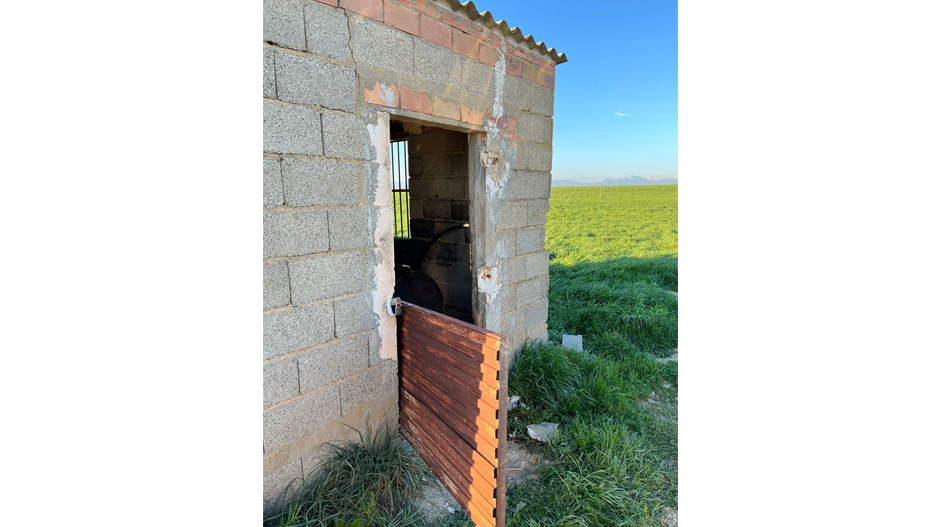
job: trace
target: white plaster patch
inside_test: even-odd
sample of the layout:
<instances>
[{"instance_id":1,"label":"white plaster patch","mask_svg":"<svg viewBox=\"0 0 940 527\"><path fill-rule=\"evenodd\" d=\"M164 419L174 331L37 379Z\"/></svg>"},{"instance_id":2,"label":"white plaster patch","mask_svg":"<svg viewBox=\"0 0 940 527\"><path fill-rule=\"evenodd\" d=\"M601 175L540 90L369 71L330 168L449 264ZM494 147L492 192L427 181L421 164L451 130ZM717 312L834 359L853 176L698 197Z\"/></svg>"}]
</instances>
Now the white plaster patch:
<instances>
[{"instance_id":1,"label":"white plaster patch","mask_svg":"<svg viewBox=\"0 0 940 527\"><path fill-rule=\"evenodd\" d=\"M389 114L379 111L376 125L367 125L371 143L378 157L374 160L378 165L374 205L376 213L376 220L374 236L376 266L374 270L376 282L376 289L373 293L373 311L379 318L380 358L397 360L397 349L396 320L386 312L385 306L393 294L395 285L394 266L394 252L393 239L394 215L390 171L389 146Z\"/></svg>"}]
</instances>

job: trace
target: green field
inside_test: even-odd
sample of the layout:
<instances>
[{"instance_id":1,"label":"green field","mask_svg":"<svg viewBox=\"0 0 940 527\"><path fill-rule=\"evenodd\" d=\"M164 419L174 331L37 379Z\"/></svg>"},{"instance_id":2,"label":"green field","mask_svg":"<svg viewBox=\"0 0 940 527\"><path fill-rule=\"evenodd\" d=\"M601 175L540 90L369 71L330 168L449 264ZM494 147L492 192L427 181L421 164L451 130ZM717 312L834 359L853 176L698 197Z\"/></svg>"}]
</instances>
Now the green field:
<instances>
[{"instance_id":1,"label":"green field","mask_svg":"<svg viewBox=\"0 0 940 527\"><path fill-rule=\"evenodd\" d=\"M551 252L548 325L551 344L525 347L518 355L510 376L509 393L518 394L529 407L510 412L510 432L530 449L544 453L553 463L536 480L512 489L507 496L507 525L661 525L668 512L678 510L678 424L677 420L678 362L655 360L673 355L678 343L678 296L678 271L677 186L624 186L620 187L553 187L546 231L546 247ZM558 422L560 431L556 440L546 445L527 438L526 423ZM562 334L584 335L584 354L558 346Z\"/></svg>"}]
</instances>

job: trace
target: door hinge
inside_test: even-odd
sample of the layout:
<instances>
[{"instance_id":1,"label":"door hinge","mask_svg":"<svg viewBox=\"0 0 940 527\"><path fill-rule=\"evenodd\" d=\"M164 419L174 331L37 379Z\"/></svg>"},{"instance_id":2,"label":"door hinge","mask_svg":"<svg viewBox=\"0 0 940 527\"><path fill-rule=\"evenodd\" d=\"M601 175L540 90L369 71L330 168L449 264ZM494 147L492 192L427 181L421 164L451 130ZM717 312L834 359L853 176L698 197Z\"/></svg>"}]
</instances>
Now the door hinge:
<instances>
[{"instance_id":1,"label":"door hinge","mask_svg":"<svg viewBox=\"0 0 940 527\"><path fill-rule=\"evenodd\" d=\"M396 316L401 314L401 302L400 298L396 297L390 297L387 303L387 311L390 316Z\"/></svg>"},{"instance_id":2,"label":"door hinge","mask_svg":"<svg viewBox=\"0 0 940 527\"><path fill-rule=\"evenodd\" d=\"M498 163L499 157L498 153L491 153L485 150L481 151L481 164L486 167L494 166Z\"/></svg>"}]
</instances>

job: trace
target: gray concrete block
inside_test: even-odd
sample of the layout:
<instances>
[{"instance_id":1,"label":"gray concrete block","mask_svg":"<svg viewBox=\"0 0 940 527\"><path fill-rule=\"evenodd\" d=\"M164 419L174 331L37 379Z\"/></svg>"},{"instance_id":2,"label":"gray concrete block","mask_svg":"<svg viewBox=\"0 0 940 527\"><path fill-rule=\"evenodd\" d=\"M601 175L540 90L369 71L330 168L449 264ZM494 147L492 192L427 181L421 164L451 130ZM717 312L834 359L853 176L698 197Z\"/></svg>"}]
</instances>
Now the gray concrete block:
<instances>
[{"instance_id":1,"label":"gray concrete block","mask_svg":"<svg viewBox=\"0 0 940 527\"><path fill-rule=\"evenodd\" d=\"M371 367L383 362L381 355L381 348L382 346L380 334L378 330L372 330L369 335L369 366Z\"/></svg>"},{"instance_id":2,"label":"gray concrete block","mask_svg":"<svg viewBox=\"0 0 940 527\"><path fill-rule=\"evenodd\" d=\"M265 359L274 358L283 354L309 347L328 341L334 334L334 319L332 303L326 302L309 306L268 313L264 315L263 328L263 350Z\"/></svg>"},{"instance_id":3,"label":"gray concrete block","mask_svg":"<svg viewBox=\"0 0 940 527\"><path fill-rule=\"evenodd\" d=\"M290 293L288 275L287 262L281 261L263 265L263 309L270 309L287 305L290 303Z\"/></svg>"},{"instance_id":4,"label":"gray concrete block","mask_svg":"<svg viewBox=\"0 0 940 527\"><path fill-rule=\"evenodd\" d=\"M353 338L343 340L308 352L298 357L300 389L301 394L315 390L368 368L369 364L369 356L368 335L364 334Z\"/></svg>"},{"instance_id":5,"label":"gray concrete block","mask_svg":"<svg viewBox=\"0 0 940 527\"><path fill-rule=\"evenodd\" d=\"M276 93L275 70L274 55L274 51L270 48L265 47L263 50L263 97L276 98Z\"/></svg>"},{"instance_id":6,"label":"gray concrete block","mask_svg":"<svg viewBox=\"0 0 940 527\"><path fill-rule=\"evenodd\" d=\"M360 185L359 181L365 174L361 163L348 163L332 160L283 158L281 173L284 184L284 199L289 206L332 206L355 205L360 203L359 191Z\"/></svg>"},{"instance_id":7,"label":"gray concrete block","mask_svg":"<svg viewBox=\"0 0 940 527\"><path fill-rule=\"evenodd\" d=\"M414 60L415 76L423 80L443 86L457 86L461 79L461 68L458 54L448 49L432 44L422 39L415 39Z\"/></svg>"},{"instance_id":8,"label":"gray concrete block","mask_svg":"<svg viewBox=\"0 0 940 527\"><path fill-rule=\"evenodd\" d=\"M541 115L528 113L523 113L519 115L517 122L519 136L528 141L541 144L550 144L552 139L552 119Z\"/></svg>"},{"instance_id":9,"label":"gray concrete block","mask_svg":"<svg viewBox=\"0 0 940 527\"><path fill-rule=\"evenodd\" d=\"M525 281L518 284L516 292L516 305L517 309L532 304L541 300L547 298L548 286L548 277L540 277L535 279Z\"/></svg>"},{"instance_id":10,"label":"gray concrete block","mask_svg":"<svg viewBox=\"0 0 940 527\"><path fill-rule=\"evenodd\" d=\"M341 250L372 247L374 243L370 236L369 219L369 209L364 207L349 209L335 209L329 211L330 250Z\"/></svg>"},{"instance_id":11,"label":"gray concrete block","mask_svg":"<svg viewBox=\"0 0 940 527\"><path fill-rule=\"evenodd\" d=\"M340 385L342 392L342 414L346 415L359 406L375 399L397 396L398 384L398 365L396 361L385 361L385 362L363 374L346 381Z\"/></svg>"},{"instance_id":12,"label":"gray concrete block","mask_svg":"<svg viewBox=\"0 0 940 527\"><path fill-rule=\"evenodd\" d=\"M527 202L527 225L532 226L545 225L549 208L549 199L535 199Z\"/></svg>"},{"instance_id":13,"label":"gray concrete block","mask_svg":"<svg viewBox=\"0 0 940 527\"><path fill-rule=\"evenodd\" d=\"M290 444L306 435L314 432L340 417L340 386L336 385L308 395L304 397L271 409L264 413L263 426L263 447L265 452L270 453Z\"/></svg>"},{"instance_id":14,"label":"gray concrete block","mask_svg":"<svg viewBox=\"0 0 940 527\"><path fill-rule=\"evenodd\" d=\"M312 3L305 6L306 39L307 49L314 54L332 58L344 58L350 55L348 22L343 10L330 7L320 3Z\"/></svg>"},{"instance_id":15,"label":"gray concrete block","mask_svg":"<svg viewBox=\"0 0 940 527\"><path fill-rule=\"evenodd\" d=\"M500 333L507 335L527 330L526 321L526 309L519 309L508 313L504 311L500 320Z\"/></svg>"},{"instance_id":16,"label":"gray concrete block","mask_svg":"<svg viewBox=\"0 0 940 527\"><path fill-rule=\"evenodd\" d=\"M281 178L281 166L279 160L266 157L263 160L263 207L268 208L277 207L283 205L284 201L284 196Z\"/></svg>"},{"instance_id":17,"label":"gray concrete block","mask_svg":"<svg viewBox=\"0 0 940 527\"><path fill-rule=\"evenodd\" d=\"M300 305L357 292L363 289L363 278L362 255L358 252L330 254L292 262L289 263L291 297L293 304Z\"/></svg>"},{"instance_id":18,"label":"gray concrete block","mask_svg":"<svg viewBox=\"0 0 940 527\"><path fill-rule=\"evenodd\" d=\"M544 250L544 227L531 227L517 231L516 240L516 252L517 256L524 255L538 251Z\"/></svg>"},{"instance_id":19,"label":"gray concrete block","mask_svg":"<svg viewBox=\"0 0 940 527\"><path fill-rule=\"evenodd\" d=\"M583 351L583 335L562 335L562 346L580 351Z\"/></svg>"},{"instance_id":20,"label":"gray concrete block","mask_svg":"<svg viewBox=\"0 0 940 527\"><path fill-rule=\"evenodd\" d=\"M543 250L525 257L525 265L526 269L525 278L530 279L549 274L549 265L550 261L549 256L549 251Z\"/></svg>"},{"instance_id":21,"label":"gray concrete block","mask_svg":"<svg viewBox=\"0 0 940 527\"><path fill-rule=\"evenodd\" d=\"M323 154L320 119L320 112L305 107L277 105L264 101L264 128L263 143L265 152L278 153L288 153L312 155L319 155Z\"/></svg>"},{"instance_id":22,"label":"gray concrete block","mask_svg":"<svg viewBox=\"0 0 940 527\"><path fill-rule=\"evenodd\" d=\"M549 308L549 304L547 299L543 299L530 305L525 308L526 316L526 327L530 327L536 325L545 323L547 320Z\"/></svg>"},{"instance_id":23,"label":"gray concrete block","mask_svg":"<svg viewBox=\"0 0 940 527\"><path fill-rule=\"evenodd\" d=\"M324 156L347 159L372 159L369 137L366 124L360 117L348 114L326 113L322 114L324 142Z\"/></svg>"},{"instance_id":24,"label":"gray concrete block","mask_svg":"<svg viewBox=\"0 0 940 527\"><path fill-rule=\"evenodd\" d=\"M506 75L504 81L502 102L505 106L526 112L529 108L529 95L531 83L530 83L519 77L512 75Z\"/></svg>"},{"instance_id":25,"label":"gray concrete block","mask_svg":"<svg viewBox=\"0 0 940 527\"><path fill-rule=\"evenodd\" d=\"M328 251L329 245L327 210L298 210L289 211L265 212L263 224L264 235L263 242L264 258L283 256L297 256Z\"/></svg>"},{"instance_id":26,"label":"gray concrete block","mask_svg":"<svg viewBox=\"0 0 940 527\"><path fill-rule=\"evenodd\" d=\"M507 197L512 200L533 199L548 199L551 191L551 175L547 172L537 172L513 171L510 176L507 191Z\"/></svg>"},{"instance_id":27,"label":"gray concrete block","mask_svg":"<svg viewBox=\"0 0 940 527\"><path fill-rule=\"evenodd\" d=\"M275 60L277 76L277 97L282 101L349 111L353 109L359 93L355 72L351 69L309 58L281 52L275 54Z\"/></svg>"},{"instance_id":28,"label":"gray concrete block","mask_svg":"<svg viewBox=\"0 0 940 527\"><path fill-rule=\"evenodd\" d=\"M503 272L507 283L512 284L518 283L524 281L526 278L525 274L526 270L525 266L526 260L525 258L514 258L503 262Z\"/></svg>"},{"instance_id":29,"label":"gray concrete block","mask_svg":"<svg viewBox=\"0 0 940 527\"><path fill-rule=\"evenodd\" d=\"M402 32L394 28L367 18L355 16L351 18L353 53L358 63L396 73L408 75L412 75L414 71L414 62L413 57L414 39Z\"/></svg>"},{"instance_id":30,"label":"gray concrete block","mask_svg":"<svg viewBox=\"0 0 940 527\"><path fill-rule=\"evenodd\" d=\"M535 143L530 143L521 141L517 143L517 162L520 169L532 171L550 172L552 164L552 154L551 145L542 145Z\"/></svg>"},{"instance_id":31,"label":"gray concrete block","mask_svg":"<svg viewBox=\"0 0 940 527\"><path fill-rule=\"evenodd\" d=\"M554 91L548 88L526 81L524 81L528 87L529 97L529 110L530 112L550 117L553 115L554 105Z\"/></svg>"},{"instance_id":32,"label":"gray concrete block","mask_svg":"<svg viewBox=\"0 0 940 527\"><path fill-rule=\"evenodd\" d=\"M424 202L423 215L424 218L433 219L438 219L451 220L451 200L428 200Z\"/></svg>"},{"instance_id":33,"label":"gray concrete block","mask_svg":"<svg viewBox=\"0 0 940 527\"><path fill-rule=\"evenodd\" d=\"M499 209L499 214L497 224L497 230L508 230L521 228L526 226L527 218L527 203L523 201L503 201Z\"/></svg>"},{"instance_id":34,"label":"gray concrete block","mask_svg":"<svg viewBox=\"0 0 940 527\"><path fill-rule=\"evenodd\" d=\"M494 69L486 65L471 59L463 59L461 62L461 83L459 87L462 91L476 96L480 96L489 101L493 101L495 93Z\"/></svg>"},{"instance_id":35,"label":"gray concrete block","mask_svg":"<svg viewBox=\"0 0 940 527\"><path fill-rule=\"evenodd\" d=\"M498 233L496 237L497 242L496 253L497 258L504 260L514 258L516 249L516 231L504 231Z\"/></svg>"},{"instance_id":36,"label":"gray concrete block","mask_svg":"<svg viewBox=\"0 0 940 527\"><path fill-rule=\"evenodd\" d=\"M304 50L305 46L303 6L301 0L263 0L263 40L296 50Z\"/></svg>"},{"instance_id":37,"label":"gray concrete block","mask_svg":"<svg viewBox=\"0 0 940 527\"><path fill-rule=\"evenodd\" d=\"M377 324L377 315L373 314L372 298L371 294L366 293L335 301L334 304L336 315L336 337L342 337L371 329Z\"/></svg>"},{"instance_id":38,"label":"gray concrete block","mask_svg":"<svg viewBox=\"0 0 940 527\"><path fill-rule=\"evenodd\" d=\"M503 313L512 311L516 309L516 286L512 284L505 284L500 289L500 293L499 297L500 303L500 308Z\"/></svg>"},{"instance_id":39,"label":"gray concrete block","mask_svg":"<svg viewBox=\"0 0 940 527\"><path fill-rule=\"evenodd\" d=\"M275 472L264 477L263 482L263 492L265 517L276 512L276 508L289 500L300 487L300 481L294 481L302 476L301 459L297 458L285 464Z\"/></svg>"},{"instance_id":40,"label":"gray concrete block","mask_svg":"<svg viewBox=\"0 0 940 527\"><path fill-rule=\"evenodd\" d=\"M300 394L298 387L298 368L297 359L289 358L265 364L263 370L263 389L264 409Z\"/></svg>"},{"instance_id":41,"label":"gray concrete block","mask_svg":"<svg viewBox=\"0 0 940 527\"><path fill-rule=\"evenodd\" d=\"M547 328L547 324L539 324L534 326L530 326L527 331L526 334L527 339L535 341L548 342Z\"/></svg>"}]
</instances>

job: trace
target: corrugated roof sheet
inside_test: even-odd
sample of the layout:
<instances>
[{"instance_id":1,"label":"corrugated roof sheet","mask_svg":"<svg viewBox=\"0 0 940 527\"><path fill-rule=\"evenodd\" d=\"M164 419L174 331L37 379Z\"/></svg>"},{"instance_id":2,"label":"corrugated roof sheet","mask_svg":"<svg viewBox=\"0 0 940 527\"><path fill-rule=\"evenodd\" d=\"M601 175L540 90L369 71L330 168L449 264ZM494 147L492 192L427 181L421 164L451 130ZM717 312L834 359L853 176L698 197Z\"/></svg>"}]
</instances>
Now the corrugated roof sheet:
<instances>
[{"instance_id":1,"label":"corrugated roof sheet","mask_svg":"<svg viewBox=\"0 0 940 527\"><path fill-rule=\"evenodd\" d=\"M510 28L508 24L505 20L496 21L489 11L479 12L472 1L461 3L457 0L445 0L454 11L463 11L473 22L481 19L484 26L490 29L497 27L504 36L511 37L516 41L527 45L529 49L536 49L543 54L551 57L557 65L568 61L564 53L559 54L554 48L547 48L543 42L536 42L534 38L530 35L523 35L523 32L517 27Z\"/></svg>"}]
</instances>

